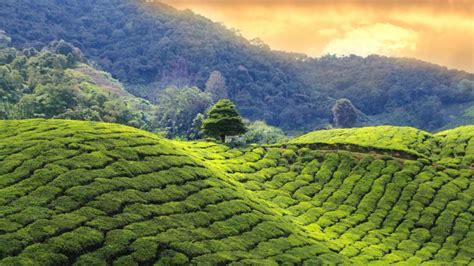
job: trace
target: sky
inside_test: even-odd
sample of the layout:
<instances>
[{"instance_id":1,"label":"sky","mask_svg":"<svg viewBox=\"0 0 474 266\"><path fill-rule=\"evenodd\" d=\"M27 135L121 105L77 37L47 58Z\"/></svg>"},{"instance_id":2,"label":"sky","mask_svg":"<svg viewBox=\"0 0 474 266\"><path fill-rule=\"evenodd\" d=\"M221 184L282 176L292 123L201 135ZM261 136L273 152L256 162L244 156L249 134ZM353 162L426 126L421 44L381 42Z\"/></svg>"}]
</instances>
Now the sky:
<instances>
[{"instance_id":1,"label":"sky","mask_svg":"<svg viewBox=\"0 0 474 266\"><path fill-rule=\"evenodd\" d=\"M474 0L311 0L165 0L161 1L179 9L189 9L233 29L237 29L247 39L259 38L273 49L294 52L299 52L316 57L328 54L345 55L353 54L364 56L375 54L390 56L416 58L449 67L474 72Z\"/></svg>"}]
</instances>

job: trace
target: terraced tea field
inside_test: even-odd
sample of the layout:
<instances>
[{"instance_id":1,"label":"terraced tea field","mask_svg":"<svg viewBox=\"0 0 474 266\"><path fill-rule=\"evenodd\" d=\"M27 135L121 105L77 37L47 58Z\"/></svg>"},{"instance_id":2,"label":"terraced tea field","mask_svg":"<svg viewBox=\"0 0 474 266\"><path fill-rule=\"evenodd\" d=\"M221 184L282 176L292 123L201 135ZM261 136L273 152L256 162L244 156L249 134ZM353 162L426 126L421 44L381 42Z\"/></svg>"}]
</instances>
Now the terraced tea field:
<instances>
[{"instance_id":1,"label":"terraced tea field","mask_svg":"<svg viewBox=\"0 0 474 266\"><path fill-rule=\"evenodd\" d=\"M459 128L434 135L409 128L386 127L315 132L279 146L251 146L239 149L206 142L182 142L163 139L149 133L123 126L89 122L26 120L0 122L0 265L153 265L205 264L264 265L291 264L315 265L324 264L448 264L468 265L474 263L474 180L474 126Z\"/></svg>"}]
</instances>

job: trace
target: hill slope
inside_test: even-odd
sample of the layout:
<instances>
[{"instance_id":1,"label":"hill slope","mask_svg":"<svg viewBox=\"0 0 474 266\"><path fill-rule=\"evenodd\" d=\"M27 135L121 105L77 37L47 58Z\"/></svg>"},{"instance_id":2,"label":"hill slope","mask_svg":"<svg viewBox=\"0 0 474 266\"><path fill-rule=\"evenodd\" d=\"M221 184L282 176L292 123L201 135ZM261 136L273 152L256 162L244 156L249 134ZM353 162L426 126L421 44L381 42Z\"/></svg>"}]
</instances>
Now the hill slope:
<instances>
[{"instance_id":1,"label":"hill slope","mask_svg":"<svg viewBox=\"0 0 474 266\"><path fill-rule=\"evenodd\" d=\"M136 263L149 264L156 261L163 264L176 263L222 263L236 261L253 264L269 261L288 262L306 260L346 261L318 241L309 237L265 203L249 195L242 187L216 171L207 167L168 141L147 133L122 126L77 122L32 120L0 122L0 198L0 256L7 265L16 263L58 265L77 263L84 265L109 262L125 265ZM276 251L285 250L285 254Z\"/></svg>"},{"instance_id":2,"label":"hill slope","mask_svg":"<svg viewBox=\"0 0 474 266\"><path fill-rule=\"evenodd\" d=\"M422 131L417 130L413 128L403 127L382 126L378 127L355 128L349 129L338 129L322 131L316 131L291 140L291 143L303 143L310 144L319 143L335 145L335 144L350 145L350 144L371 149L377 148L397 151L401 151L413 154L417 156L430 156L436 143L432 135Z\"/></svg>"},{"instance_id":3,"label":"hill slope","mask_svg":"<svg viewBox=\"0 0 474 266\"><path fill-rule=\"evenodd\" d=\"M0 264L74 264L85 265L111 263L122 265L145 264L226 263L251 264L389 263L404 262L410 265L426 262L470 264L474 259L472 244L474 240L472 198L474 194L472 160L474 139L472 127L461 128L434 135L418 132L416 136L429 135L436 144L430 153L418 154L420 158L408 160L396 152L381 152L377 148L363 153L347 147L330 144L323 149L308 142L275 146L254 146L232 149L226 146L203 142L195 143L165 140L145 132L119 125L55 120L0 121ZM378 136L383 131L376 128L371 132ZM369 150L370 144L362 143Z\"/></svg>"},{"instance_id":4,"label":"hill slope","mask_svg":"<svg viewBox=\"0 0 474 266\"><path fill-rule=\"evenodd\" d=\"M238 105L243 115L252 120L259 119L288 130L309 131L327 124L332 120L330 108L337 98L348 97L358 109L370 116L369 124L409 125L428 130L434 130L454 125L474 123L474 118L465 114L474 104L474 75L469 73L451 70L438 66L410 59L397 59L375 56L364 58L353 56L343 58L327 57L315 59L299 54L274 52L264 45L257 46L221 25L187 11L179 11L159 3L147 3L143 0L101 0L97 1L53 0L32 1L26 0L5 0L0 2L0 28L6 31L15 46L22 48L43 46L54 40L63 39L80 48L86 56L124 83L133 94L155 101L158 91L167 86L197 86L204 89L212 71L219 71L225 79L229 95Z\"/></svg>"}]
</instances>

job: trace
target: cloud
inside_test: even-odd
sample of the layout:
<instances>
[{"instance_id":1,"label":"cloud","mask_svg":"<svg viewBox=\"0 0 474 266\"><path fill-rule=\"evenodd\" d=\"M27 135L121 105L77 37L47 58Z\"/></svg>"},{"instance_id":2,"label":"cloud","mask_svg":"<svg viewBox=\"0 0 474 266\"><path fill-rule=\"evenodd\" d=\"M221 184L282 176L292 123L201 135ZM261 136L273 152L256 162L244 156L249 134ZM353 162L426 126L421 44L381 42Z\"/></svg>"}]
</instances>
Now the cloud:
<instances>
[{"instance_id":1,"label":"cloud","mask_svg":"<svg viewBox=\"0 0 474 266\"><path fill-rule=\"evenodd\" d=\"M326 53L367 55L374 53L398 57L412 57L447 66L474 72L474 0L238 0L161 0L179 9L188 8L215 21L224 23L227 27L241 30L242 35L248 39L260 38L273 49L305 53L311 56L319 57Z\"/></svg>"},{"instance_id":2,"label":"cloud","mask_svg":"<svg viewBox=\"0 0 474 266\"><path fill-rule=\"evenodd\" d=\"M322 8L326 7L343 6L351 6L367 8L378 8L382 10L398 10L401 8L420 8L443 13L447 11L451 12L462 13L467 16L471 17L474 10L474 5L472 0L154 0L156 1L163 2L178 7L201 6L217 6L221 8L229 7L232 8L248 7L263 6L271 8L284 6L289 7L311 8L314 7Z\"/></svg>"},{"instance_id":3,"label":"cloud","mask_svg":"<svg viewBox=\"0 0 474 266\"><path fill-rule=\"evenodd\" d=\"M326 36L331 37L337 35L339 31L337 29L331 28L324 28L326 29L322 29L318 31L319 34L323 36Z\"/></svg>"},{"instance_id":4,"label":"cloud","mask_svg":"<svg viewBox=\"0 0 474 266\"><path fill-rule=\"evenodd\" d=\"M355 28L348 31L340 38L332 39L327 45L323 53L326 54L347 55L352 54L363 56L367 56L373 54L378 54L391 56L398 55L400 51L415 50L419 39L419 34L413 30L400 27L387 23L378 23L370 25Z\"/></svg>"}]
</instances>

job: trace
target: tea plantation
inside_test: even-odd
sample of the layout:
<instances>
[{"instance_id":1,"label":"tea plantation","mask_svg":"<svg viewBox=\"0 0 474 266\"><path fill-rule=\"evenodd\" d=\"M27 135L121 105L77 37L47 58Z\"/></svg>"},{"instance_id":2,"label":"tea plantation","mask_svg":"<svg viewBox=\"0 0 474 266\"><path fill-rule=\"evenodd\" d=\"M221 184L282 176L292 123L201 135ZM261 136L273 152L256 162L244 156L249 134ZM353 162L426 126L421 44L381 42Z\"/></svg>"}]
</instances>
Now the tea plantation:
<instances>
[{"instance_id":1,"label":"tea plantation","mask_svg":"<svg viewBox=\"0 0 474 266\"><path fill-rule=\"evenodd\" d=\"M173 265L188 264L279 265L363 264L438 265L447 264L468 265L474 263L474 126L462 127L433 135L410 128L382 127L314 132L283 145L234 148L208 142L185 142L162 139L150 133L114 124L57 120L23 120L19 121L0 121L0 265Z\"/></svg>"}]
</instances>

